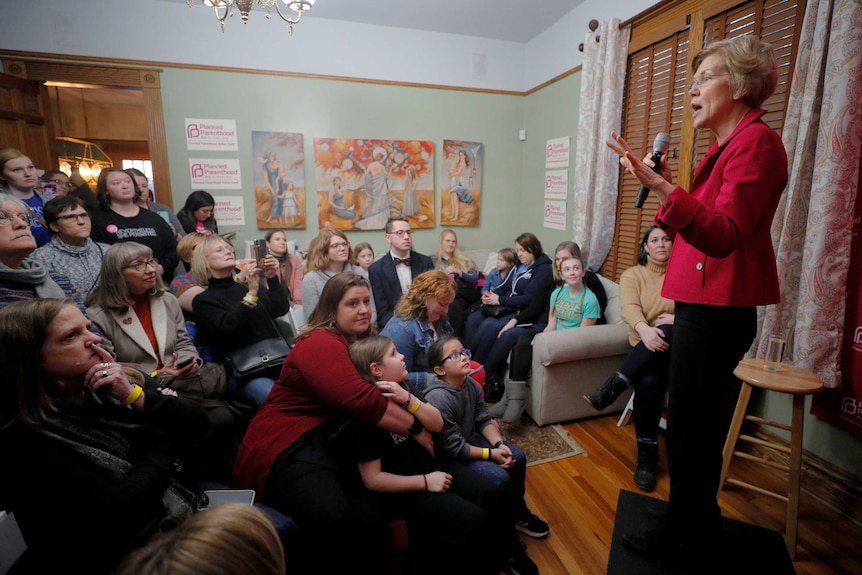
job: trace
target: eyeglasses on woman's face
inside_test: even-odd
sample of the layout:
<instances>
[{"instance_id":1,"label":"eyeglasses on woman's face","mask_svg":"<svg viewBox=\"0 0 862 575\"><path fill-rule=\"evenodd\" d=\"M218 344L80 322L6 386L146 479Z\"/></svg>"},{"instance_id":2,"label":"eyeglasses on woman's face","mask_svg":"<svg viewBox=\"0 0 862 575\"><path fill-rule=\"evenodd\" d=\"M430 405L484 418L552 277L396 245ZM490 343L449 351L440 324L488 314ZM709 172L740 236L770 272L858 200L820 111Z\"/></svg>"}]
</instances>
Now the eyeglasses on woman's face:
<instances>
[{"instance_id":1,"label":"eyeglasses on woman's face","mask_svg":"<svg viewBox=\"0 0 862 575\"><path fill-rule=\"evenodd\" d=\"M132 263L123 267L123 269L132 269L137 272L145 271L147 267L157 268L158 262L155 258L148 258L147 260L138 262Z\"/></svg>"},{"instance_id":2,"label":"eyeglasses on woman's face","mask_svg":"<svg viewBox=\"0 0 862 575\"><path fill-rule=\"evenodd\" d=\"M85 221L90 219L90 215L85 211L83 212L79 212L61 215L56 216L57 221L75 221L79 220Z\"/></svg>"},{"instance_id":3,"label":"eyeglasses on woman's face","mask_svg":"<svg viewBox=\"0 0 862 575\"><path fill-rule=\"evenodd\" d=\"M13 221L16 219L25 224L29 227L33 225L33 216L29 213L18 212L16 213L8 212L4 210L0 210L0 227L4 227L12 225Z\"/></svg>"},{"instance_id":4,"label":"eyeglasses on woman's face","mask_svg":"<svg viewBox=\"0 0 862 575\"><path fill-rule=\"evenodd\" d=\"M50 179L52 180L48 180L48 181L53 183L58 187L71 187L72 183L68 180L58 179Z\"/></svg>"},{"instance_id":5,"label":"eyeglasses on woman's face","mask_svg":"<svg viewBox=\"0 0 862 575\"><path fill-rule=\"evenodd\" d=\"M719 74L715 74L705 73L699 78L695 77L689 85L689 90L692 90L695 86L700 87L705 85L712 81L714 78L724 76L729 76L729 73Z\"/></svg>"},{"instance_id":6,"label":"eyeglasses on woman's face","mask_svg":"<svg viewBox=\"0 0 862 575\"><path fill-rule=\"evenodd\" d=\"M454 351L449 354L443 358L439 365L443 365L447 361L458 361L462 357L469 359L471 358L471 350L466 348Z\"/></svg>"}]
</instances>

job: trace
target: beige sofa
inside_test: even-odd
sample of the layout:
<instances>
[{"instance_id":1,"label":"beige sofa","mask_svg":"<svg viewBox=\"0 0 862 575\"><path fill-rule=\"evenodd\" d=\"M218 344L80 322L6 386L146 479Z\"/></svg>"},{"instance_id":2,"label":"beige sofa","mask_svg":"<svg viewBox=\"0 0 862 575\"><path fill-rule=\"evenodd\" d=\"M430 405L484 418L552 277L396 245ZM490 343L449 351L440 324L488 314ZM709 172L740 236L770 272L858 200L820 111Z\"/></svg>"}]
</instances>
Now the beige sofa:
<instances>
[{"instance_id":1,"label":"beige sofa","mask_svg":"<svg viewBox=\"0 0 862 575\"><path fill-rule=\"evenodd\" d=\"M630 349L626 325L620 316L619 285L599 275L609 300L605 314L608 324L537 334L533 340L533 360L528 387L527 413L540 426L548 424L622 411L631 395L631 390L627 390L612 405L602 412L597 412L581 396L601 385L622 363Z\"/></svg>"}]
</instances>

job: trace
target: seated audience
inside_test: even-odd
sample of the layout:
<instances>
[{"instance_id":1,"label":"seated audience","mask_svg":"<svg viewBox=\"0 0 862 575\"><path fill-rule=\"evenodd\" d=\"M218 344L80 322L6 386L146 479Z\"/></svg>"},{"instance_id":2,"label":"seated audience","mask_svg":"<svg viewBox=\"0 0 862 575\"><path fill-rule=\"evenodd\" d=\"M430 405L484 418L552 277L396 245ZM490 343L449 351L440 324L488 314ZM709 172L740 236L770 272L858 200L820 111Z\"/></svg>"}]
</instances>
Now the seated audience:
<instances>
[{"instance_id":1,"label":"seated audience","mask_svg":"<svg viewBox=\"0 0 862 575\"><path fill-rule=\"evenodd\" d=\"M151 250L146 246L133 242L123 242L110 247L105 253L98 287L87 299L87 315L112 344L116 361L137 365L164 387L176 386L180 390L190 388L187 395L183 390L178 393L200 400L208 399L212 401L203 402L212 425L214 436L213 451L208 458L213 477L226 484L230 478L230 470L237 447L232 413L221 401L226 383L226 375L221 365L204 364L187 332L182 311L175 297L168 292L161 278L156 272ZM221 389L221 394L203 396L204 390ZM191 380L189 385L179 386Z\"/></svg>"},{"instance_id":2,"label":"seated audience","mask_svg":"<svg viewBox=\"0 0 862 575\"><path fill-rule=\"evenodd\" d=\"M443 418L443 430L434 436L435 452L445 470L450 473L459 493L471 500L479 502L486 511L492 514L492 523L497 529L495 540L506 546L510 569L516 573L538 573L536 566L527 555L525 545L518 539L517 530L537 539L549 534L549 526L529 510L524 499L527 463L525 453L516 445L506 442L483 402L481 388L471 376L470 350L464 348L460 340L454 336L444 336L433 343L428 353L429 366L438 377L425 388L426 400L440 411Z\"/></svg>"},{"instance_id":3,"label":"seated audience","mask_svg":"<svg viewBox=\"0 0 862 575\"><path fill-rule=\"evenodd\" d=\"M134 203L136 192L136 185L131 175L119 168L111 167L102 170L99 176L97 189L102 208L92 214L92 227L91 236L95 241L110 244L126 241L135 241L149 247L158 263L158 272L166 282L170 282L178 261L176 250L177 241L174 233L162 218L149 210L141 208Z\"/></svg>"},{"instance_id":4,"label":"seated audience","mask_svg":"<svg viewBox=\"0 0 862 575\"><path fill-rule=\"evenodd\" d=\"M91 220L82 200L72 195L61 195L50 200L45 204L44 211L45 222L52 233L52 240L35 250L29 258L43 264L46 268L69 278L78 295L77 303L82 306L86 297L97 285L103 254L110 246L106 244L98 244L91 239Z\"/></svg>"},{"instance_id":5,"label":"seated audience","mask_svg":"<svg viewBox=\"0 0 862 575\"><path fill-rule=\"evenodd\" d=\"M436 376L428 370L427 353L429 347L440 337L454 333L453 329L446 317L446 312L456 295L456 283L443 270L430 270L418 275L408 290L395 307L394 314L380 333L392 339L396 348L403 354L407 368L409 382L420 390Z\"/></svg>"},{"instance_id":6,"label":"seated audience","mask_svg":"<svg viewBox=\"0 0 862 575\"><path fill-rule=\"evenodd\" d=\"M109 574L124 555L160 531L168 530L192 513L195 496L187 487L204 478L194 475L194 458L200 441L205 441L210 429L206 414L196 402L178 397L172 390L159 389L153 380L140 371L120 366L99 344L101 338L88 330L89 321L68 299L42 298L10 305L0 310L0 452L3 456L4 473L0 473L0 508L14 513L28 548L14 569L23 573L70 573Z\"/></svg>"},{"instance_id":7,"label":"seated audience","mask_svg":"<svg viewBox=\"0 0 862 575\"><path fill-rule=\"evenodd\" d=\"M447 229L440 233L440 241L434 259L436 268L441 269L454 279L457 285L456 297L449 307L448 318L456 335L462 335L466 310L480 299L480 293L477 287L479 276L475 264L459 249L457 236L454 231Z\"/></svg>"},{"instance_id":8,"label":"seated audience","mask_svg":"<svg viewBox=\"0 0 862 575\"><path fill-rule=\"evenodd\" d=\"M192 299L193 319L202 338L212 346L216 361L224 362L227 353L242 346L280 335L273 320L287 313L289 305L287 291L277 278L277 263L271 255L264 257L261 269L254 260L249 260L244 267L246 283L234 281L236 262L234 248L219 235L210 235L194 249L192 268L196 283L207 288ZM249 401L258 406L262 405L274 382L273 377L257 377L243 381L230 374L229 379L229 391L236 397Z\"/></svg>"},{"instance_id":9,"label":"seated audience","mask_svg":"<svg viewBox=\"0 0 862 575\"><path fill-rule=\"evenodd\" d=\"M405 409L390 401L360 376L349 359L348 345L372 334L371 296L367 280L355 273L339 273L326 283L307 326L300 334L270 394L249 425L234 466L234 479L236 487L253 489L262 502L293 518L298 528L296 548L288 551L292 574L323 573L383 573L387 571L388 537L385 514L377 497L363 487L354 462L343 458L340 430L346 420L362 421L402 435L410 435L429 450L432 444L431 434ZM333 542L338 542L338 551L333 553Z\"/></svg>"},{"instance_id":10,"label":"seated audience","mask_svg":"<svg viewBox=\"0 0 862 575\"><path fill-rule=\"evenodd\" d=\"M550 258L543 252L542 244L534 234L526 232L518 236L515 241L517 255L520 261L514 272L509 274L504 283L482 294L483 308L473 311L465 320L464 340L473 352L473 358L484 366L486 373L485 400L491 403L498 402L504 393L503 373L506 367L509 354L524 330L541 331L547 318L546 310L547 300L553 282L552 265ZM486 315L486 306L502 306L497 315ZM538 322L539 328L534 327Z\"/></svg>"},{"instance_id":11,"label":"seated audience","mask_svg":"<svg viewBox=\"0 0 862 575\"><path fill-rule=\"evenodd\" d=\"M658 434L669 378L669 350L672 342L674 315L674 302L661 296L662 287L672 249L673 241L665 231L655 226L649 226L642 239L638 253L638 264L624 271L620 279L620 295L621 315L628 325L629 341L633 347L623 364L602 386L584 397L597 410L604 410L630 385L634 387L633 412L638 452L637 466L634 472L634 483L643 491L653 491L656 481L655 472L658 460Z\"/></svg>"},{"instance_id":12,"label":"seated audience","mask_svg":"<svg viewBox=\"0 0 862 575\"><path fill-rule=\"evenodd\" d=\"M265 514L253 506L234 503L221 505L196 514L184 520L172 531L154 539L150 543L127 556L114 575L286 575L284 550L277 532Z\"/></svg>"},{"instance_id":13,"label":"seated audience","mask_svg":"<svg viewBox=\"0 0 862 575\"><path fill-rule=\"evenodd\" d=\"M370 266L375 261L375 253L370 243L366 242L361 242L356 244L353 250L353 260L367 273Z\"/></svg>"},{"instance_id":14,"label":"seated audience","mask_svg":"<svg viewBox=\"0 0 862 575\"><path fill-rule=\"evenodd\" d=\"M339 230L331 228L324 228L312 242L302 282L302 304L306 317L310 317L316 307L324 286L335 275L342 272L351 272L368 279L366 272L352 262L350 244L345 234ZM376 311L372 300L372 321L376 320Z\"/></svg>"},{"instance_id":15,"label":"seated audience","mask_svg":"<svg viewBox=\"0 0 862 575\"><path fill-rule=\"evenodd\" d=\"M270 254L274 256L279 265L278 276L289 292L290 299L292 304L302 304L303 265L297 253L289 253L287 237L282 230L270 230L264 236Z\"/></svg>"},{"instance_id":16,"label":"seated audience","mask_svg":"<svg viewBox=\"0 0 862 575\"><path fill-rule=\"evenodd\" d=\"M42 246L50 240L50 232L44 223L43 214L44 202L41 193L41 182L36 168L30 158L15 148L1 148L0 153L0 186L2 186L2 192L18 199L25 205L31 217L30 230L38 246Z\"/></svg>"},{"instance_id":17,"label":"seated audience","mask_svg":"<svg viewBox=\"0 0 862 575\"><path fill-rule=\"evenodd\" d=\"M125 171L131 175L135 183L137 192L136 197L136 203L141 207L154 212L167 221L178 240L186 233L181 223L171 208L165 204L154 201L152 191L149 187L149 181L146 175L136 168L127 168Z\"/></svg>"},{"instance_id":18,"label":"seated audience","mask_svg":"<svg viewBox=\"0 0 862 575\"><path fill-rule=\"evenodd\" d=\"M170 291L175 297L179 298L190 289L197 288L195 295L204 289L195 283L193 272L191 270L191 263L195 247L203 241L208 236L198 232L193 232L185 235L178 241L177 248L177 254L180 259L188 269L186 273L177 276L172 279L170 283ZM188 308L184 307L185 311L191 312L191 300L189 300Z\"/></svg>"},{"instance_id":19,"label":"seated audience","mask_svg":"<svg viewBox=\"0 0 862 575\"><path fill-rule=\"evenodd\" d=\"M214 212L215 200L211 194L203 190L195 190L187 197L184 205L177 214L178 219L182 225L182 230L177 230L182 233L187 233L198 232L207 235L218 234L218 226L214 216Z\"/></svg>"},{"instance_id":20,"label":"seated audience","mask_svg":"<svg viewBox=\"0 0 862 575\"><path fill-rule=\"evenodd\" d=\"M32 216L26 205L20 200L9 194L0 194L0 306L39 297L74 298L77 302L82 300L69 278L54 273L38 261L28 258L36 249L36 242L31 231Z\"/></svg>"},{"instance_id":21,"label":"seated audience","mask_svg":"<svg viewBox=\"0 0 862 575\"><path fill-rule=\"evenodd\" d=\"M497 252L497 255L495 268L490 271L481 289L482 294L503 284L507 279L509 274L514 272L518 263L517 255L512 248L503 248ZM471 308L468 312L476 311Z\"/></svg>"},{"instance_id":22,"label":"seated audience","mask_svg":"<svg viewBox=\"0 0 862 575\"><path fill-rule=\"evenodd\" d=\"M346 432L347 451L357 460L362 481L368 489L379 493L389 516L406 518L409 534L409 544L404 572L418 575L446 573L477 575L481 573L498 574L503 560L502 553L493 553L494 542L489 536L493 528L486 513L478 506L451 490L452 475L440 470L434 456L409 438L367 423L353 422ZM391 401L414 414L427 430L438 433L442 428L443 422L439 410L424 401L421 391L406 383L407 371L403 357L388 337L372 336L352 343L349 351L351 360L359 373L369 384L374 385Z\"/></svg>"},{"instance_id":23,"label":"seated audience","mask_svg":"<svg viewBox=\"0 0 862 575\"><path fill-rule=\"evenodd\" d=\"M390 319L396 306L402 295L406 293L414 278L423 272L434 269L434 264L430 257L417 253L411 249L413 244L411 225L405 217L388 218L385 228L385 237L390 246L390 250L369 266L369 277L377 313L377 326L381 330Z\"/></svg>"}]
</instances>

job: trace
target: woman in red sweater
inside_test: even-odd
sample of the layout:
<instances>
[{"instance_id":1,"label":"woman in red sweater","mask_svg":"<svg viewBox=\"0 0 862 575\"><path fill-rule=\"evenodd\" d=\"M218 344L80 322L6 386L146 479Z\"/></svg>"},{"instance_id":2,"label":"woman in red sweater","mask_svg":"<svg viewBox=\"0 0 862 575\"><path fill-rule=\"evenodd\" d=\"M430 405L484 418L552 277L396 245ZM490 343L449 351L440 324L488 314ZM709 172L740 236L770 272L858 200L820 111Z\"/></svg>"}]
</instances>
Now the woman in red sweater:
<instances>
[{"instance_id":1,"label":"woman in red sweater","mask_svg":"<svg viewBox=\"0 0 862 575\"><path fill-rule=\"evenodd\" d=\"M670 183L671 173L663 157L660 175L652 170L652 164L637 160L623 138L614 132L610 145L621 157L621 164L656 195L661 204L655 222L675 240L661 295L675 302L674 342L671 348L667 439L670 492L667 519L650 531L624 534L623 541L630 549L651 558L698 558L702 565L719 556L721 534L720 509L717 502L723 448L739 383L732 372L755 339L757 307L780 301L775 257L770 234L771 222L788 179L786 154L779 135L760 118L766 113L761 107L777 86L777 65L772 47L751 35L710 43L692 61L693 79L690 86L692 120L695 129L712 131L717 139L699 163L689 191Z\"/></svg>"},{"instance_id":2,"label":"woman in red sweater","mask_svg":"<svg viewBox=\"0 0 862 575\"><path fill-rule=\"evenodd\" d=\"M263 502L292 517L299 528L298 544L288 551L292 573L377 573L386 571L388 539L384 515L374 495L364 488L353 461L342 452L339 435L345 423L352 419L370 423L400 434L407 434L431 451L432 436L407 410L385 398L377 387L368 384L359 374L350 359L348 349L351 342L374 334L371 319L371 295L367 280L354 273L335 274L325 285L307 326L301 333L265 403L250 423L233 468L236 486L254 489Z\"/></svg>"}]
</instances>

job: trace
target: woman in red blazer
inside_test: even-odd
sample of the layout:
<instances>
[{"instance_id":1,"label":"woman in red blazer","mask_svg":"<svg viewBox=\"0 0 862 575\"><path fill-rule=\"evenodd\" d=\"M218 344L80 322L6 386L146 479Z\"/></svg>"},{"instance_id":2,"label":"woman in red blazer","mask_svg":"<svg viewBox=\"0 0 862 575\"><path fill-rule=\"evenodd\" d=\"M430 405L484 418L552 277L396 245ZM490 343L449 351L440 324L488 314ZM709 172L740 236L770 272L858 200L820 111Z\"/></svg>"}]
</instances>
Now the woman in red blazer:
<instances>
[{"instance_id":1,"label":"woman in red blazer","mask_svg":"<svg viewBox=\"0 0 862 575\"><path fill-rule=\"evenodd\" d=\"M695 128L712 130L717 140L699 163L689 192L670 183L671 174L664 158L660 175L654 172L652 160L637 160L623 138L614 132L608 145L621 156L620 163L662 202L654 222L676 239L661 294L675 302L675 330L670 369L667 441L670 493L667 516L650 531L624 534L623 541L629 549L651 558L718 557L721 518L717 498L723 448L739 383L732 372L752 343L756 333L756 306L779 302L779 286L769 227L788 179L786 154L779 135L759 118L766 112L759 107L773 93L777 83L777 69L772 47L751 35L711 43L693 59L694 78L690 87L692 117Z\"/></svg>"}]
</instances>

